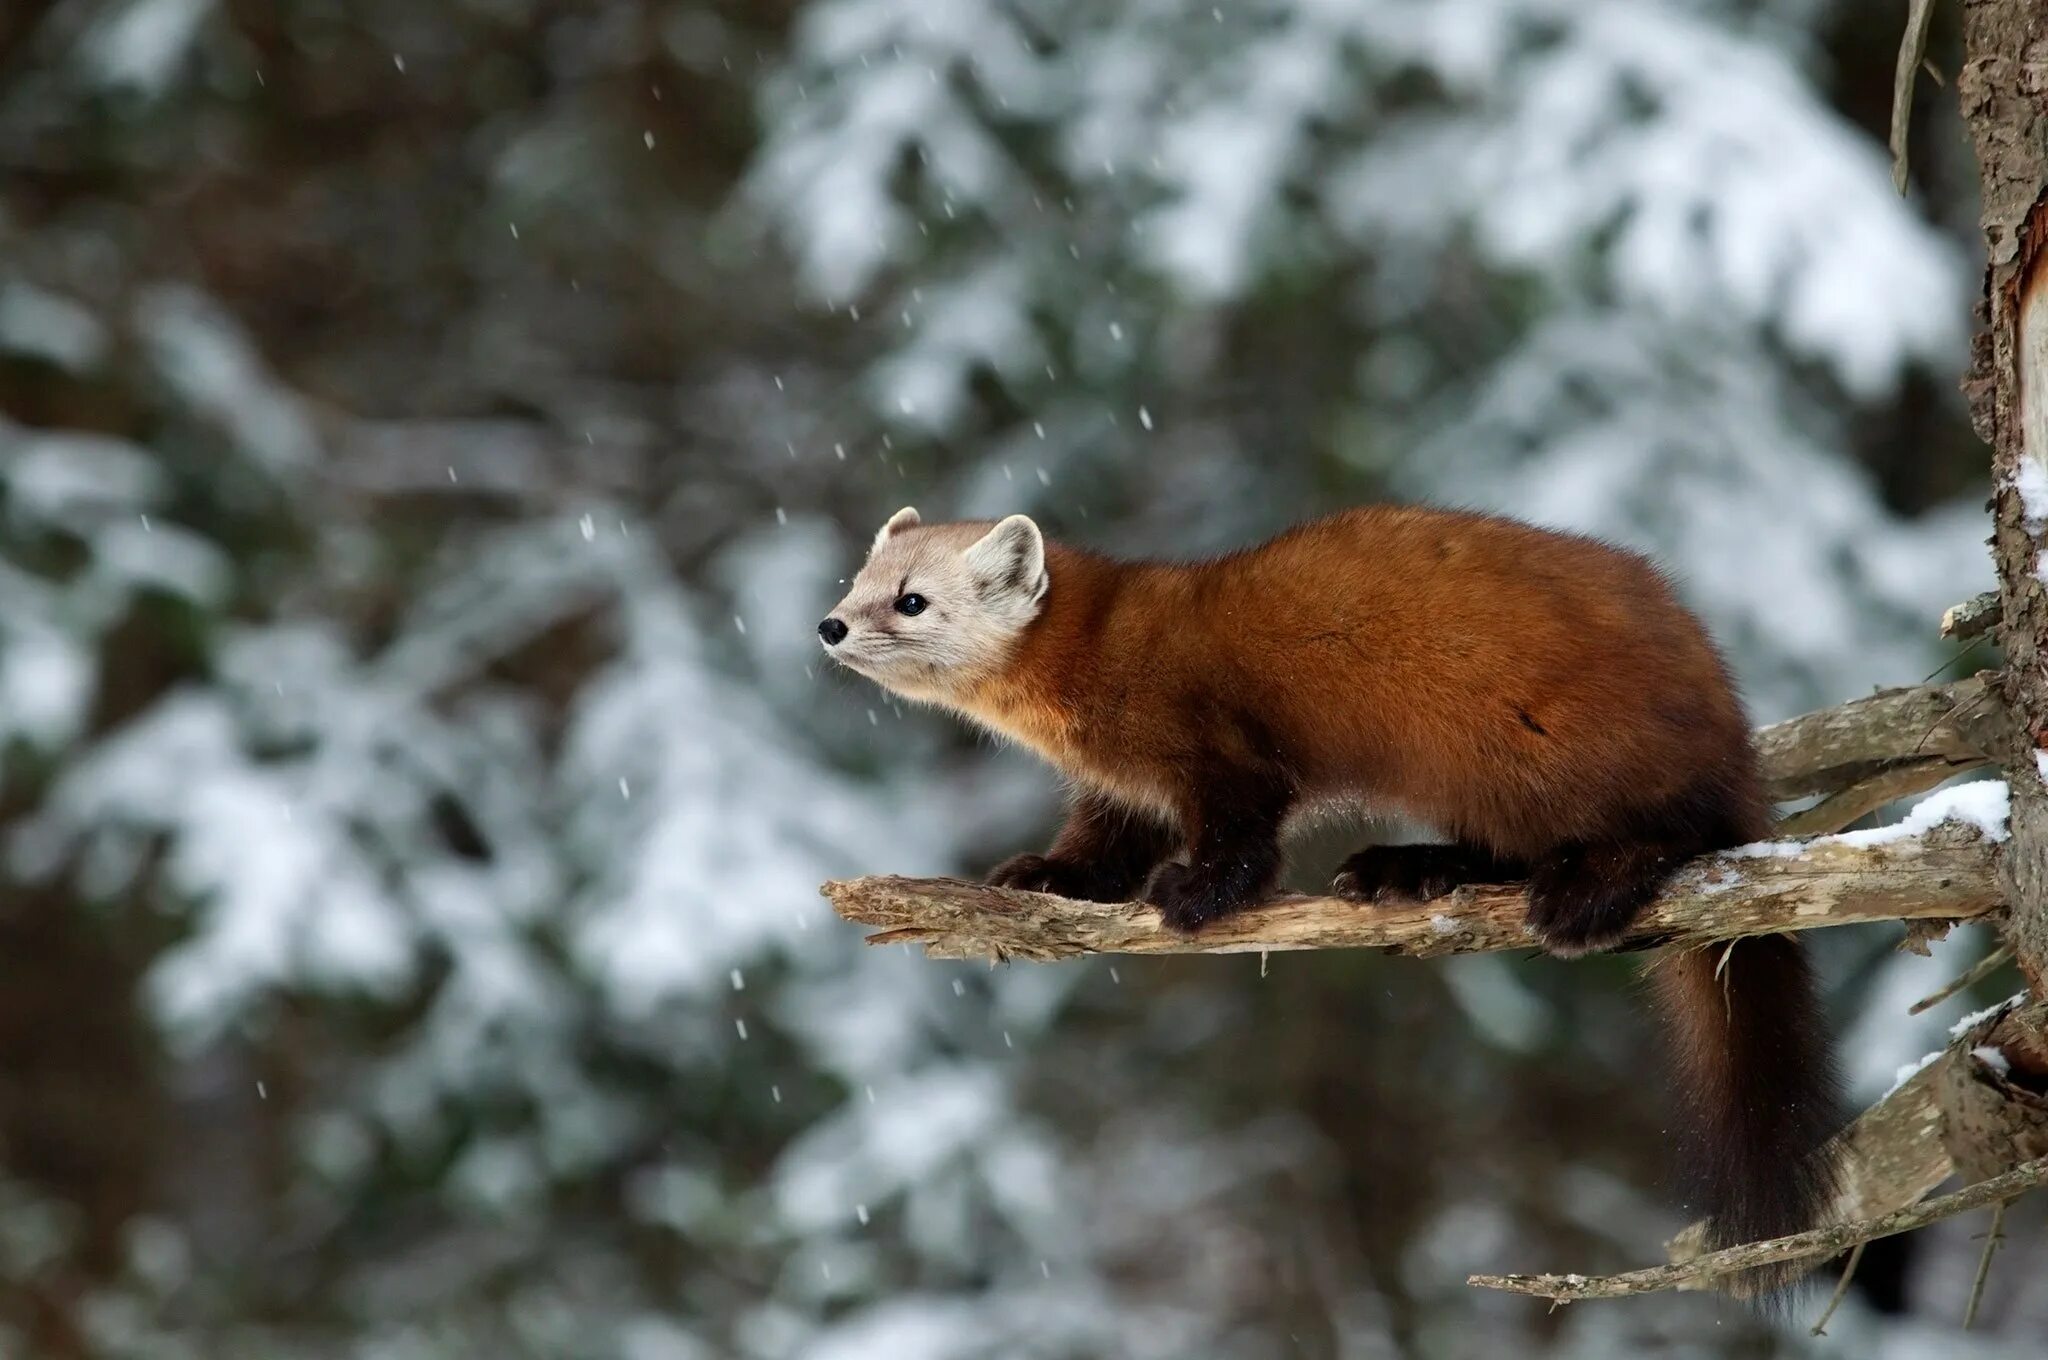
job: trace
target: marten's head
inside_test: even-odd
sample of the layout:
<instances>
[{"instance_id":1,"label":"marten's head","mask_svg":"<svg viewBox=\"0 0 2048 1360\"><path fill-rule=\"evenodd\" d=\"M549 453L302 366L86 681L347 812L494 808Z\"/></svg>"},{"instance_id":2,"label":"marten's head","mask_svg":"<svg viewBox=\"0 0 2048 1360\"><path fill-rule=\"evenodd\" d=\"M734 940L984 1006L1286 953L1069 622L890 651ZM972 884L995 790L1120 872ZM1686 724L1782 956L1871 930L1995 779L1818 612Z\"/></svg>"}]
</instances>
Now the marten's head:
<instances>
[{"instance_id":1,"label":"marten's head","mask_svg":"<svg viewBox=\"0 0 2048 1360\"><path fill-rule=\"evenodd\" d=\"M905 508L891 517L876 536L868 557L848 592L817 629L832 658L892 690L912 698L945 699L1000 668L1022 632L1037 615L1049 585L1042 534L1030 518L1014 514L1000 521L922 525L915 509Z\"/></svg>"}]
</instances>

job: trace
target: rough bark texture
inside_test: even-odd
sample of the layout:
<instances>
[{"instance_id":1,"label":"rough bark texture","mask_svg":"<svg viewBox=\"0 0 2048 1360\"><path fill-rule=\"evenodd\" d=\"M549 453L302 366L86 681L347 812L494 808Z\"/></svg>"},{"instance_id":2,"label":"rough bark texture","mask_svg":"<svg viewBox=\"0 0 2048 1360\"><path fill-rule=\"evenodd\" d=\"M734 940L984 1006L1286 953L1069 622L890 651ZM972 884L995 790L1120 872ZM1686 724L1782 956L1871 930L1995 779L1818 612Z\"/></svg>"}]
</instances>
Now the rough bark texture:
<instances>
[{"instance_id":1,"label":"rough bark texture","mask_svg":"<svg viewBox=\"0 0 2048 1360\"><path fill-rule=\"evenodd\" d=\"M1973 639L1993 630L2002 622L2002 603L1996 590L1977 595L1970 600L1952 607L1944 613L1939 630L1944 639L1959 641Z\"/></svg>"},{"instance_id":2,"label":"rough bark texture","mask_svg":"<svg viewBox=\"0 0 2048 1360\"><path fill-rule=\"evenodd\" d=\"M1931 774L1923 788L1992 760L2005 735L2005 716L1988 673L1952 683L1885 690L1864 698L1757 729L1756 740L1770 797L1782 801L1818 794L1835 795L1860 784L1906 770Z\"/></svg>"},{"instance_id":3,"label":"rough bark texture","mask_svg":"<svg viewBox=\"0 0 2048 1360\"><path fill-rule=\"evenodd\" d=\"M1156 909L1142 903L1100 904L943 879L875 877L827 883L823 890L837 912L850 921L882 928L869 944L920 943L932 957L1048 960L1088 953L1224 953L1355 947L1418 956L1536 948L1524 922L1527 898L1521 887L1469 887L1426 903L1377 906L1331 897L1282 897L1186 936L1163 927ZM1629 932L1624 948L1646 948L1674 942L1711 942L1751 935L1868 921L1977 918L1999 906L1994 850L1973 827L1948 822L1921 835L1869 846L1831 839L1810 842L1791 855L1705 856L1683 871Z\"/></svg>"},{"instance_id":4,"label":"rough bark texture","mask_svg":"<svg viewBox=\"0 0 2048 1360\"><path fill-rule=\"evenodd\" d=\"M1945 1196L1869 1220L1837 1224L1768 1241L1738 1245L1681 1263L1601 1277L1575 1274L1508 1275L1472 1275L1468 1284L1537 1296L1559 1302L1618 1297L1694 1286L1762 1265L1832 1256L1857 1244L1911 1230L1959 1213L2006 1202L2048 1182L2048 1158L2028 1162Z\"/></svg>"},{"instance_id":5,"label":"rough bark texture","mask_svg":"<svg viewBox=\"0 0 2048 1360\"><path fill-rule=\"evenodd\" d=\"M1987 260L1984 297L1969 387L1974 425L1994 450L1994 546L2001 586L1999 641L2007 660L2001 693L2016 722L1999 756L2012 781L2012 846L2002 868L2013 912L2009 931L2034 996L2048 999L2048 792L2034 759L2048 732L2048 604L2037 569L2048 513L2048 385L2048 193L2048 6L2037 0L1967 0L1963 14L1965 59L1956 84L1980 168ZM2021 487L2036 487L2031 508Z\"/></svg>"},{"instance_id":6,"label":"rough bark texture","mask_svg":"<svg viewBox=\"0 0 2048 1360\"><path fill-rule=\"evenodd\" d=\"M2042 1036L2048 1033L2048 1006L2032 1005L1987 1018L1958 1039L1945 1056L1936 1088L1942 1116L1942 1141L1959 1171L1968 1178L1981 1179L2022 1161L2048 1156L2048 1096L2013 1077L2043 1067Z\"/></svg>"}]
</instances>

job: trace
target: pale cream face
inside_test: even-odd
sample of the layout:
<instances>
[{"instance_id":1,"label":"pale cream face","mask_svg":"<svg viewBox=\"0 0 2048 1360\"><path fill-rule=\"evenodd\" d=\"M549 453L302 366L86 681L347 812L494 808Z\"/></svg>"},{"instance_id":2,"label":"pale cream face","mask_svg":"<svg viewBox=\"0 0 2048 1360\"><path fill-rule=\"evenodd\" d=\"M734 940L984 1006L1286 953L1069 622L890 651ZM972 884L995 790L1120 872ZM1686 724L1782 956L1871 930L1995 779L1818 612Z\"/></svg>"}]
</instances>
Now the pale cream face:
<instances>
[{"instance_id":1,"label":"pale cream face","mask_svg":"<svg viewBox=\"0 0 2048 1360\"><path fill-rule=\"evenodd\" d=\"M907 698L942 701L1002 666L1020 632L1037 616L1048 584L1042 536L1032 520L1017 514L996 523L921 524L914 508L893 515L876 537L867 561L819 630L826 653L836 661Z\"/></svg>"}]
</instances>

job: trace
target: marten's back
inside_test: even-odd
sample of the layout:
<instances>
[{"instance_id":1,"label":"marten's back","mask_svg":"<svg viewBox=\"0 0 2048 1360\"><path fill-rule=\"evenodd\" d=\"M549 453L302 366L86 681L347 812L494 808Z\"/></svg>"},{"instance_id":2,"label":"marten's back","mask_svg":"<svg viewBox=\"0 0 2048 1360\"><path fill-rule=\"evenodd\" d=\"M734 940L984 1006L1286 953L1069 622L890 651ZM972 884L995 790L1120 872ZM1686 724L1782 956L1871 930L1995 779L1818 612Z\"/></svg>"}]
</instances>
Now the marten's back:
<instances>
[{"instance_id":1,"label":"marten's back","mask_svg":"<svg viewBox=\"0 0 2048 1360\"><path fill-rule=\"evenodd\" d=\"M1762 834L1768 826L1746 722L1726 671L1702 626L1641 557L1595 541L1475 514L1406 507L1366 507L1311 521L1252 549L1197 563L1128 566L1093 560L1075 570L1123 576L1113 591L1089 590L1103 630L1091 690L1108 706L1098 730L1118 732L1133 757L1173 758L1177 724L1240 724L1244 742L1286 762L1311 796L1345 796L1396 807L1451 834L1513 853L1534 853L1567 837L1608 833L1640 811L1698 806L1713 839L1728 844Z\"/></svg>"}]
</instances>

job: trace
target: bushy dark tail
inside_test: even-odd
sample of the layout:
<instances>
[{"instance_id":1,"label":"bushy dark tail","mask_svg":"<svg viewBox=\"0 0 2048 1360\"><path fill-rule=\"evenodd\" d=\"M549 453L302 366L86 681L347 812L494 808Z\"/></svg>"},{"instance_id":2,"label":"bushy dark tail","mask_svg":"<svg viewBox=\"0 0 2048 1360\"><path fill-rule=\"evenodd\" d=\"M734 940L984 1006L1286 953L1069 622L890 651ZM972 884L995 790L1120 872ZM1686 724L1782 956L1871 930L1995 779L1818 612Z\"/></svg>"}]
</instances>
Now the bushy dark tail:
<instances>
[{"instance_id":1,"label":"bushy dark tail","mask_svg":"<svg viewBox=\"0 0 2048 1360\"><path fill-rule=\"evenodd\" d=\"M1789 936L1766 936L1727 946L1667 950L1651 970L1672 1037L1678 1089L1683 1109L1682 1166L1691 1207L1707 1216L1709 1249L1790 1234L1815 1226L1834 1195L1838 1174L1825 1144L1843 1123L1839 1081L1816 985L1802 946ZM1758 1268L1723 1281L1729 1292L1746 1297L1767 1296L1795 1282L1814 1262Z\"/></svg>"}]
</instances>

